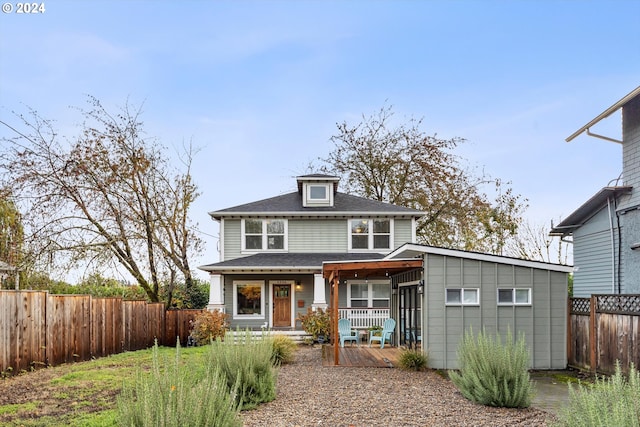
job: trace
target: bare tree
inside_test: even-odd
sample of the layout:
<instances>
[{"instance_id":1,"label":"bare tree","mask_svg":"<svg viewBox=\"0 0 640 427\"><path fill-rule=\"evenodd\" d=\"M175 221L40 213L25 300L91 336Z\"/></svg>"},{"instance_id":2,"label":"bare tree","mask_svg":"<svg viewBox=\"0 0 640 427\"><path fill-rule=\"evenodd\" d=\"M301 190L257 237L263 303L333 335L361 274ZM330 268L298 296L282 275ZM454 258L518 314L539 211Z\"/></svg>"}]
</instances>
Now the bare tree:
<instances>
[{"instance_id":1,"label":"bare tree","mask_svg":"<svg viewBox=\"0 0 640 427\"><path fill-rule=\"evenodd\" d=\"M43 119L33 110L26 116L20 114L20 125L25 131L1 121L14 135L2 139L6 143L0 158L0 167L6 172L5 179L10 179L21 203L30 234L26 239L38 249L40 264L49 266L63 264L65 268L81 265L90 266L123 267L147 293L151 301L158 301L162 279L175 277L175 271L180 272L188 286L192 280L188 257L201 249L201 241L193 232L188 217L188 210L198 194L190 175L191 149L187 150L183 159L183 171L173 168L166 156L165 149L155 140L145 136L140 118L141 111L126 105L117 115L111 115L96 98L88 97L89 109L79 109L84 119L78 137L61 139L50 120Z\"/></svg>"},{"instance_id":2,"label":"bare tree","mask_svg":"<svg viewBox=\"0 0 640 427\"><path fill-rule=\"evenodd\" d=\"M422 121L411 118L405 123L395 126L391 122L393 116L392 107L382 108L372 116L364 116L360 123L352 125L345 122L337 124L338 133L330 138L335 147L323 161L320 169L343 177L343 184L346 192L377 200L422 210L427 214L417 225L418 241L431 245L502 254L508 239L515 235L520 219L520 213L526 208L525 201L499 180L493 179L484 173L477 175L463 166L463 160L452 151L465 140L461 138L441 139L421 131ZM497 196L494 202L481 189L488 184L494 184Z\"/></svg>"},{"instance_id":3,"label":"bare tree","mask_svg":"<svg viewBox=\"0 0 640 427\"><path fill-rule=\"evenodd\" d=\"M533 224L529 222L525 222L519 227L517 238L511 241L508 250L512 256L545 262L568 265L572 255L572 244L559 238L549 236L551 227L544 225Z\"/></svg>"}]
</instances>

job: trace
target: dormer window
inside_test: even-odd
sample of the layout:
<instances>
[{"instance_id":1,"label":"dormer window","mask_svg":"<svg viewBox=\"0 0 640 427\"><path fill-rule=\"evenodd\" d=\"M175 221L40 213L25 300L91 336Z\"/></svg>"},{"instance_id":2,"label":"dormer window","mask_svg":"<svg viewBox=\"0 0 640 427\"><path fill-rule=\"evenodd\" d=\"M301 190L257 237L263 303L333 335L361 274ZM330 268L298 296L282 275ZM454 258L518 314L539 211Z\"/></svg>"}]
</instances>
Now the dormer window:
<instances>
[{"instance_id":1,"label":"dormer window","mask_svg":"<svg viewBox=\"0 0 640 427\"><path fill-rule=\"evenodd\" d=\"M328 192L327 185L313 185L309 184L309 200L318 201L324 201L328 202L329 198L328 197Z\"/></svg>"},{"instance_id":2,"label":"dormer window","mask_svg":"<svg viewBox=\"0 0 640 427\"><path fill-rule=\"evenodd\" d=\"M308 182L303 184L303 202L305 207L310 207L333 206L333 198L332 183L314 183Z\"/></svg>"}]
</instances>

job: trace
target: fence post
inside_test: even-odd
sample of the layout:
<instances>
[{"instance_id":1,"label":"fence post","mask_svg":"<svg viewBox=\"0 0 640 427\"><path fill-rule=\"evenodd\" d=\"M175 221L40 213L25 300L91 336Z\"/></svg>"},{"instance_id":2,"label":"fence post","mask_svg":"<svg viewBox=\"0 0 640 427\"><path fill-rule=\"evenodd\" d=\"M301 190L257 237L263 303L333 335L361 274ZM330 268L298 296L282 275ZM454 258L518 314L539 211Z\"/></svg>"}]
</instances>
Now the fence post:
<instances>
[{"instance_id":1,"label":"fence post","mask_svg":"<svg viewBox=\"0 0 640 427\"><path fill-rule=\"evenodd\" d=\"M573 354L572 349L573 345L572 340L572 325L571 323L572 299L570 296L567 300L567 319L566 342L567 362L568 366L573 359Z\"/></svg>"},{"instance_id":2,"label":"fence post","mask_svg":"<svg viewBox=\"0 0 640 427\"><path fill-rule=\"evenodd\" d=\"M589 335L590 357L590 368L592 372L597 372L597 360L596 356L597 342L596 310L597 304L597 296L591 294L590 303Z\"/></svg>"}]
</instances>

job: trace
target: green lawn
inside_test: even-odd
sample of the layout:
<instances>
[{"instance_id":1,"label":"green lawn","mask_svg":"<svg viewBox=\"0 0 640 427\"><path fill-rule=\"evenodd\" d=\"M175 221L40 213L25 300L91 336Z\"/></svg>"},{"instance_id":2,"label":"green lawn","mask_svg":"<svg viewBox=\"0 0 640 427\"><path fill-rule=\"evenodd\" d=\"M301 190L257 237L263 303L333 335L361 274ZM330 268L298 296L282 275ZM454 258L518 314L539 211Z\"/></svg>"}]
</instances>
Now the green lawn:
<instances>
[{"instance_id":1,"label":"green lawn","mask_svg":"<svg viewBox=\"0 0 640 427\"><path fill-rule=\"evenodd\" d=\"M117 405L116 401L124 382L132 382L135 378L138 367L146 368L152 366L152 349L128 352L85 362L81 362L43 369L0 380L0 426L116 426ZM181 348L182 362L196 368L202 366L206 358L207 347ZM160 348L160 357L175 358L175 348Z\"/></svg>"}]
</instances>

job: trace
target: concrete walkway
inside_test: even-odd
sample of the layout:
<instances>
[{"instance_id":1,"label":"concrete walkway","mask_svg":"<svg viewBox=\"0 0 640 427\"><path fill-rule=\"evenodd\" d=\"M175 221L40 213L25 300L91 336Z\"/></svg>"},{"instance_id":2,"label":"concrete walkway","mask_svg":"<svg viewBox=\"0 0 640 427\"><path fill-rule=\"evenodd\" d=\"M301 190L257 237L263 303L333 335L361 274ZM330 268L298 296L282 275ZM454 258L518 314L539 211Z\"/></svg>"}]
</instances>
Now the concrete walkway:
<instances>
[{"instance_id":1,"label":"concrete walkway","mask_svg":"<svg viewBox=\"0 0 640 427\"><path fill-rule=\"evenodd\" d=\"M535 408L540 409L555 415L558 415L560 409L568 404L569 398L568 384L557 380L551 374L537 373L531 376L536 385L536 393L531 406Z\"/></svg>"}]
</instances>

